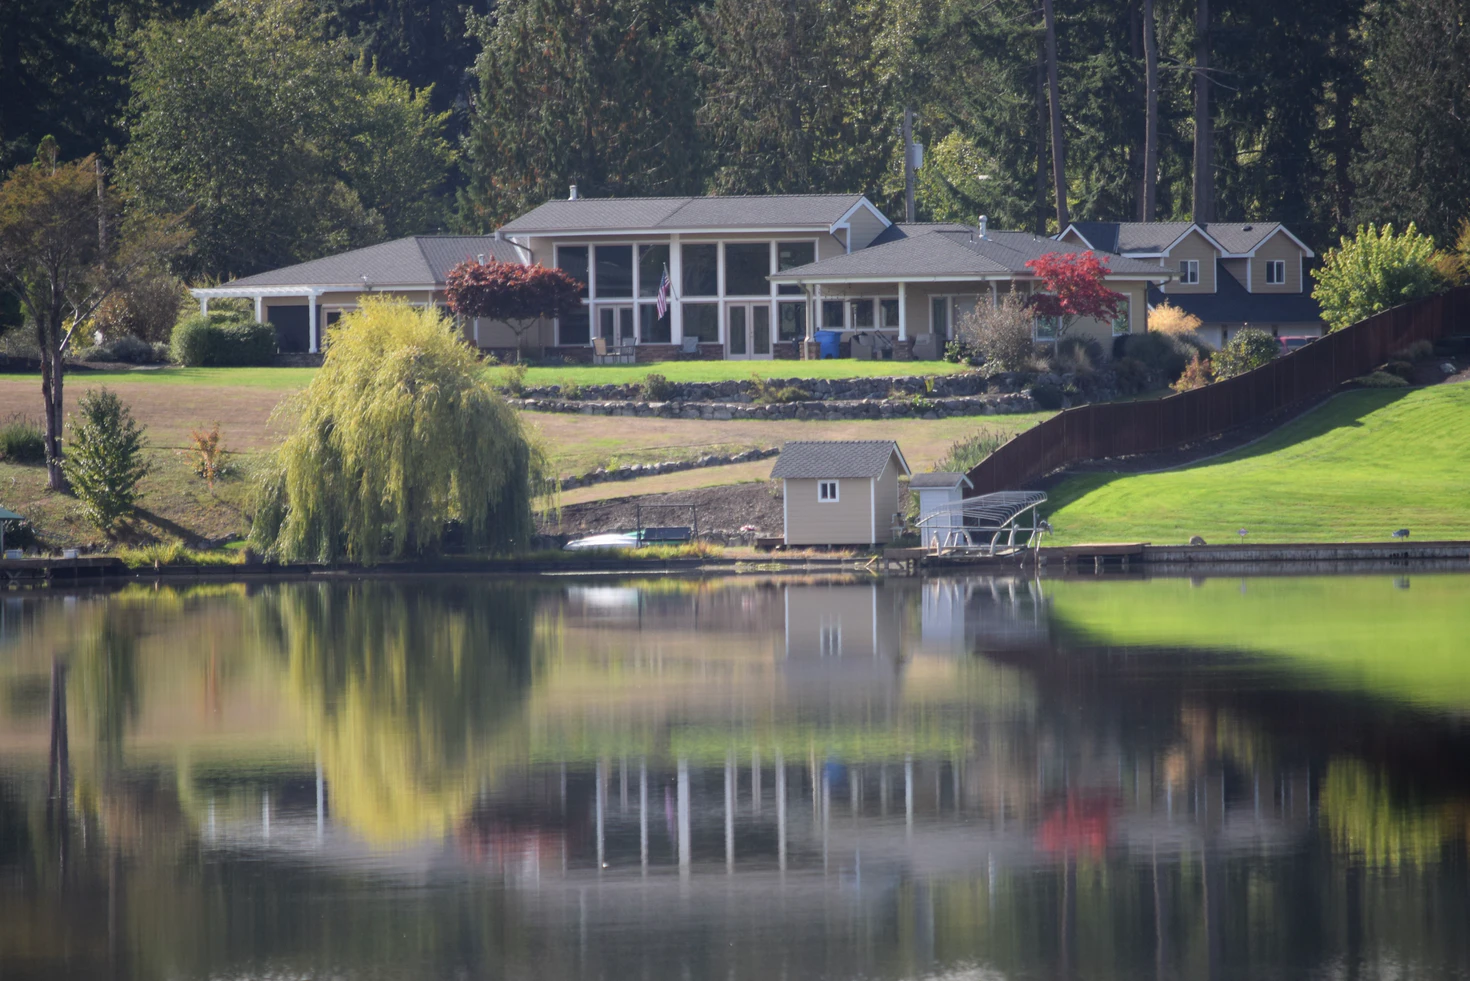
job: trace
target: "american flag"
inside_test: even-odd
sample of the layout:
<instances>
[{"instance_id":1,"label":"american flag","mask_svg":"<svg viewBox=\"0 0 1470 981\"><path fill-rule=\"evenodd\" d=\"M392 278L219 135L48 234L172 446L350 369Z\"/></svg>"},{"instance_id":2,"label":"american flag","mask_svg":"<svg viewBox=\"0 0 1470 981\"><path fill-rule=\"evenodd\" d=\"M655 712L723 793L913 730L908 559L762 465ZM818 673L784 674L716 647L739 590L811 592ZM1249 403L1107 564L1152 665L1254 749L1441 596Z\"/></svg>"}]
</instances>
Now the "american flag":
<instances>
[{"instance_id":1,"label":"american flag","mask_svg":"<svg viewBox=\"0 0 1470 981\"><path fill-rule=\"evenodd\" d=\"M671 285L667 264L665 264L656 297L656 307L658 318L663 319L667 314L669 306L669 297Z\"/></svg>"}]
</instances>

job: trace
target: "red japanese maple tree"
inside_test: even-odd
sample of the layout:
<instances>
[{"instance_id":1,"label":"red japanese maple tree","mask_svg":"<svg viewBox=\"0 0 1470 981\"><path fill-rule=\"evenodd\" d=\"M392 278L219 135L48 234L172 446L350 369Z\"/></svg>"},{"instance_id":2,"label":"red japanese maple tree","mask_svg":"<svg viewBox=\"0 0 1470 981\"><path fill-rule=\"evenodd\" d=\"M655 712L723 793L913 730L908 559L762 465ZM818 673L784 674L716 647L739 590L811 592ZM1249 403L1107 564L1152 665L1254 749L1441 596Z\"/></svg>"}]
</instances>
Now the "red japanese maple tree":
<instances>
[{"instance_id":1,"label":"red japanese maple tree","mask_svg":"<svg viewBox=\"0 0 1470 981\"><path fill-rule=\"evenodd\" d=\"M1039 281L1040 291L1031 294L1030 303L1038 315L1056 319L1056 338L1060 339L1077 320L1086 318L1110 322L1117 316L1120 304L1127 300L1124 295L1108 288L1104 278L1110 271L1109 266L1091 251L1080 252L1052 252L1025 263Z\"/></svg>"},{"instance_id":2,"label":"red japanese maple tree","mask_svg":"<svg viewBox=\"0 0 1470 981\"><path fill-rule=\"evenodd\" d=\"M461 316L491 319L504 322L516 336L518 358L522 346L523 336L541 317L554 317L576 307L580 302L583 285L564 271L535 264L530 265L492 260L482 263L471 260L455 266L446 278L446 299L451 311Z\"/></svg>"}]
</instances>

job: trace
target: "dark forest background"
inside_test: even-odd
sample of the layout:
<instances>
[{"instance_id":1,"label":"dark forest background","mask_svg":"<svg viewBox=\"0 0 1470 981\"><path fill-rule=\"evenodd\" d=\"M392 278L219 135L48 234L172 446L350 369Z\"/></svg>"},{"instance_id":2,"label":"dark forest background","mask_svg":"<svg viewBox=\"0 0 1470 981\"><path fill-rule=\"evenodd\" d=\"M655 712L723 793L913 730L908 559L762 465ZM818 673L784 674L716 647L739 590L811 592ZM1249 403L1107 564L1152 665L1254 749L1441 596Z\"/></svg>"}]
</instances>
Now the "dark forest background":
<instances>
[{"instance_id":1,"label":"dark forest background","mask_svg":"<svg viewBox=\"0 0 1470 981\"><path fill-rule=\"evenodd\" d=\"M475 0L5 0L0 18L0 170L30 162L43 136L54 135L66 159L97 153L132 203L187 215L195 234L178 271L196 281L241 275L404 234L449 230L482 232L577 183L584 195L864 191L892 216L903 215L901 117L909 106L927 155L916 187L919 219L972 221L983 212L998 226L1055 232L1061 219L1283 220L1320 251L1361 223L1411 222L1448 244L1470 196L1470 0L707 0Z\"/></svg>"}]
</instances>

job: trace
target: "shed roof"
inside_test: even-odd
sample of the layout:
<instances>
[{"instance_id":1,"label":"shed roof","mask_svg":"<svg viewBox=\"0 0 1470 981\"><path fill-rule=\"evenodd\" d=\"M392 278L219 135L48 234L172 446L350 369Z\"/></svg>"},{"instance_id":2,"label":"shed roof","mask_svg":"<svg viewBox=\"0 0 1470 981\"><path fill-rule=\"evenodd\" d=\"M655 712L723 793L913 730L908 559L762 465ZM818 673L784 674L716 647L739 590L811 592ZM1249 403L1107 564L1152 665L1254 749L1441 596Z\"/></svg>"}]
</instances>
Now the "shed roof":
<instances>
[{"instance_id":1,"label":"shed roof","mask_svg":"<svg viewBox=\"0 0 1470 981\"><path fill-rule=\"evenodd\" d=\"M954 489L963 484L973 486L966 474L955 472L931 472L912 475L910 481L910 489Z\"/></svg>"},{"instance_id":2,"label":"shed roof","mask_svg":"<svg viewBox=\"0 0 1470 981\"><path fill-rule=\"evenodd\" d=\"M784 444L771 474L772 479L786 478L799 479L873 478L881 475L891 457L897 456L902 473L909 474L909 468L896 443L891 440L871 440L867 441L789 441Z\"/></svg>"},{"instance_id":3,"label":"shed roof","mask_svg":"<svg viewBox=\"0 0 1470 981\"><path fill-rule=\"evenodd\" d=\"M805 194L786 195L620 198L581 198L548 201L501 227L504 234L519 235L586 232L648 231L747 228L751 229L804 227L826 228L838 222L854 206L865 199L862 194Z\"/></svg>"},{"instance_id":4,"label":"shed roof","mask_svg":"<svg viewBox=\"0 0 1470 981\"><path fill-rule=\"evenodd\" d=\"M521 257L512 243L489 236L411 236L234 280L221 285L232 289L254 287L301 287L340 286L361 288L365 276L369 286L437 286L445 283L448 273L455 265L483 254L505 262L522 262Z\"/></svg>"}]
</instances>

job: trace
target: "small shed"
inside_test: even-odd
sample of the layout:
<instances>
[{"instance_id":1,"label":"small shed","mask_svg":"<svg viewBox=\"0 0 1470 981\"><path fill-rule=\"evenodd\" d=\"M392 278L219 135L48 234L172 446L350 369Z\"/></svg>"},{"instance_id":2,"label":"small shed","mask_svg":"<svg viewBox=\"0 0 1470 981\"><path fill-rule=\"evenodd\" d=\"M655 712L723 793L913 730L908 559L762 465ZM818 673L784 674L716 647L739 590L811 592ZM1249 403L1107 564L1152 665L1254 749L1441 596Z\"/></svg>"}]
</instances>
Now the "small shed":
<instances>
[{"instance_id":1,"label":"small shed","mask_svg":"<svg viewBox=\"0 0 1470 981\"><path fill-rule=\"evenodd\" d=\"M962 502L965 488L973 488L973 484L965 474L956 472L932 472L913 475L910 481L910 490L918 497L918 512L920 521L943 510L946 505ZM931 521L921 527L921 545L926 548L932 548L942 541L949 529L940 523ZM956 516L956 524L962 520Z\"/></svg>"},{"instance_id":2,"label":"small shed","mask_svg":"<svg viewBox=\"0 0 1470 981\"><path fill-rule=\"evenodd\" d=\"M864 441L794 441L785 443L770 476L783 482L784 539L787 545L872 545L892 540L903 526L899 506L899 477L911 472L897 444L891 440Z\"/></svg>"}]
</instances>

